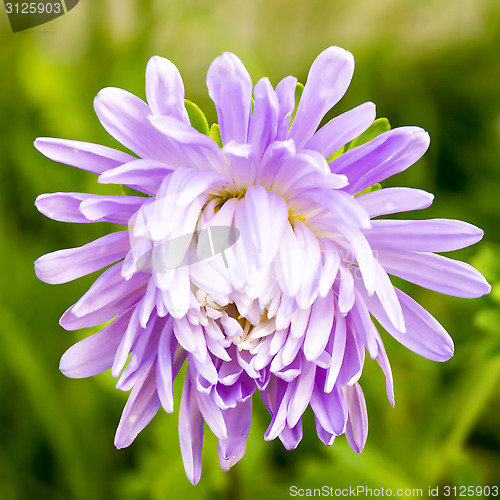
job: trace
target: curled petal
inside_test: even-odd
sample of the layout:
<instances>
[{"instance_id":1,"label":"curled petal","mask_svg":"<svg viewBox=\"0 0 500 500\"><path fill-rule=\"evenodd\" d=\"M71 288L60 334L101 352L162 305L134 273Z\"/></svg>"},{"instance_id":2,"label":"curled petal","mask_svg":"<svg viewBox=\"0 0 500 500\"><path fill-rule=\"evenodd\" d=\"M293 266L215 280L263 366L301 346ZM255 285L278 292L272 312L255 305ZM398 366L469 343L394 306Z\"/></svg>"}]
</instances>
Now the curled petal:
<instances>
[{"instance_id":1,"label":"curled petal","mask_svg":"<svg viewBox=\"0 0 500 500\"><path fill-rule=\"evenodd\" d=\"M348 418L345 433L350 446L355 452L360 453L364 447L366 441L368 430L368 419L365 400L362 390L358 383L353 384L355 385L344 387L344 393L348 410Z\"/></svg>"}]
</instances>

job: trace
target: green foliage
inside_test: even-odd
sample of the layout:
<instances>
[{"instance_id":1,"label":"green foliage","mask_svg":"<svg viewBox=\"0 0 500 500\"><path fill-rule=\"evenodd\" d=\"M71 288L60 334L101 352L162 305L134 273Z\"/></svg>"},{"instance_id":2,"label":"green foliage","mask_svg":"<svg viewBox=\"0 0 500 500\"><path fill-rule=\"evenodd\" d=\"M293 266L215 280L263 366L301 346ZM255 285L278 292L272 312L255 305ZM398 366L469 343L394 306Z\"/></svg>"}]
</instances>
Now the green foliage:
<instances>
[{"instance_id":1,"label":"green foliage","mask_svg":"<svg viewBox=\"0 0 500 500\"><path fill-rule=\"evenodd\" d=\"M209 134L208 134L221 148L223 147L222 140L220 133L220 129L218 124L217 123L213 123L210 128Z\"/></svg>"},{"instance_id":2,"label":"green foliage","mask_svg":"<svg viewBox=\"0 0 500 500\"><path fill-rule=\"evenodd\" d=\"M186 99L185 100L185 106L188 113L189 119L191 124L196 130L205 135L209 135L209 128L207 120L204 114L200 108L194 103Z\"/></svg>"}]
</instances>

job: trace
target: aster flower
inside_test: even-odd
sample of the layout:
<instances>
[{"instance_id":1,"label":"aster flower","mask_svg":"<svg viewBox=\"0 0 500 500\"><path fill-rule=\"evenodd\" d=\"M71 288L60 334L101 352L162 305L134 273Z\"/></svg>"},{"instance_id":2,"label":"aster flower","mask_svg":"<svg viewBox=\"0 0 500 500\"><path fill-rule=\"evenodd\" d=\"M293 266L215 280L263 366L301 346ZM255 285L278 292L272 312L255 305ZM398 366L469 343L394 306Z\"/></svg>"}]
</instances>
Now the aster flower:
<instances>
[{"instance_id":1,"label":"aster flower","mask_svg":"<svg viewBox=\"0 0 500 500\"><path fill-rule=\"evenodd\" d=\"M128 446L162 406L168 412L174 412L173 382L183 365L187 365L179 411L179 444L187 475L194 484L200 479L204 422L219 439L219 459L225 471L242 457L252 418L252 398L261 395L271 416L264 439L279 438L287 449L295 448L302 438L301 416L309 405L314 413L318 437L329 446L343 433L354 451L361 452L367 436L367 412L359 381L366 353L379 363L386 376L388 399L394 405L392 374L383 343L372 317L392 336L414 352L434 361L445 361L453 355L453 342L442 326L414 300L391 284L390 274L444 294L473 298L491 290L482 275L469 265L437 254L465 247L481 240L482 230L459 220L393 220L377 216L427 208L434 197L423 190L400 187L369 190L371 186L410 167L429 147L429 135L417 126L392 129L341 154L342 148L368 129L375 120L375 105L366 102L318 127L325 114L340 100L349 85L355 65L351 53L332 46L321 53L312 64L299 103L296 98L297 80L289 75L274 88L266 77L253 84L243 64L234 54L224 53L209 68L207 79L208 92L215 104L219 125L210 128L198 108L185 100L183 83L176 67L168 60L154 56L146 67L146 102L121 89L104 88L95 98L95 110L104 128L133 154L82 142L39 137L34 145L47 157L97 174L99 183L121 184L137 191L136 196L102 196L83 193L54 193L38 196L35 206L45 215L59 221L82 223L104 221L126 226L81 247L57 251L36 260L37 277L48 283L63 283L107 267L83 297L65 312L59 323L68 331L108 323L102 330L72 346L62 357L60 368L68 377L86 377L111 369L120 390L131 391L114 438L117 448Z\"/></svg>"}]
</instances>

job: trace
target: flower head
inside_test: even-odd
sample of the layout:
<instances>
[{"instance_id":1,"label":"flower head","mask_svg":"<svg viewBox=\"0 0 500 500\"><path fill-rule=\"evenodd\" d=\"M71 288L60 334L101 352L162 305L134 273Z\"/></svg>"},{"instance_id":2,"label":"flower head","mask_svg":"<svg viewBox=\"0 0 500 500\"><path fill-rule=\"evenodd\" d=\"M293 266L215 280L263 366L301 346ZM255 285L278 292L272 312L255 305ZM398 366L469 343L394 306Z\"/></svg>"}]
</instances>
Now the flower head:
<instances>
[{"instance_id":1,"label":"flower head","mask_svg":"<svg viewBox=\"0 0 500 500\"><path fill-rule=\"evenodd\" d=\"M168 60L153 56L146 69L146 102L121 89L106 88L95 99L95 111L106 130L134 154L71 140L39 138L34 145L49 158L96 173L100 183L122 184L136 190L136 196L101 196L83 193L55 193L38 196L36 206L45 215L64 222L110 222L127 227L80 247L57 251L36 260L37 277L49 283L62 283L108 267L79 301L65 312L59 323L69 331L109 323L102 330L69 348L59 366L68 377L87 377L109 369L118 380L117 387L130 393L114 441L118 448L128 446L161 407L171 413L174 408L172 385L183 363L187 366L179 412L179 433L182 456L189 479L195 484L200 478L203 427L205 421L219 440L220 466L226 470L242 457L252 417L252 396L260 392L271 417L264 439L279 438L288 450L297 446L302 436L301 417L309 404L314 412L318 437L328 446L344 432L352 448L360 453L367 437L367 413L359 381L366 353L378 361L386 376L389 401L394 404L391 369L372 315L397 341L426 358L442 362L453 355L453 341L440 324L415 301L392 285L389 274L442 293L463 297L480 297L491 289L481 274L467 264L436 254L465 247L481 240L482 230L458 220L393 220L377 216L427 208L434 197L425 191L408 188L369 189L373 185L406 169L420 158L429 146L429 135L418 127L403 127L383 132L367 142L352 142L375 121L375 105L367 102L318 127L325 114L340 100L349 85L355 65L351 53L332 46L321 53L312 64L300 100L296 106L297 79L287 76L274 88L266 77L253 85L246 68L234 54L226 53L214 60L206 76L209 94L216 106L220 130L209 127L197 107L185 100L183 83L176 67ZM358 145L344 152L345 144Z\"/></svg>"}]
</instances>

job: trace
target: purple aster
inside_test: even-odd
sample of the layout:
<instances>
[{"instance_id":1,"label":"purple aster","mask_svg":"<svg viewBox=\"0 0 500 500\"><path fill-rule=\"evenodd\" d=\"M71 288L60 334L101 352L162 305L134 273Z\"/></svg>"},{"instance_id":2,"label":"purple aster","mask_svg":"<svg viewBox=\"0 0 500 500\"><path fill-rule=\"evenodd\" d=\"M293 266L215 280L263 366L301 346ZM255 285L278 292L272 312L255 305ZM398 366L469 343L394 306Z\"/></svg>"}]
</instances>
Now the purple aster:
<instances>
[{"instance_id":1,"label":"purple aster","mask_svg":"<svg viewBox=\"0 0 500 500\"><path fill-rule=\"evenodd\" d=\"M391 284L390 274L438 292L471 299L489 293L490 287L481 274L469 265L437 254L469 246L482 238L482 230L459 220L392 220L378 216L426 208L434 197L423 190L399 187L370 190L373 185L406 169L420 158L429 146L429 134L417 127L397 127L339 155L341 148L364 132L375 121L375 106L369 101L333 119L318 130L322 118L344 95L354 71L353 55L339 47L329 47L312 64L300 101L296 107L297 80L289 75L274 88L266 77L253 84L240 59L227 52L213 61L207 76L208 93L215 104L220 126L209 129L198 109L185 100L183 83L176 67L168 60L153 56L146 69L146 102L119 88L104 88L95 99L95 110L104 128L133 154L97 145L69 140L40 138L34 144L48 158L98 174L99 183L122 184L137 191L137 196L104 196L81 193L52 193L39 196L35 205L45 215L59 221L83 223L105 221L125 227L81 247L55 251L36 260L37 277L48 283L63 283L107 267L83 297L63 314L60 323L67 331L109 323L97 333L72 346L62 357L60 368L68 377L86 377L111 369L120 390L131 391L114 439L117 448L127 447L161 407L174 412L173 383L182 365L187 365L179 411L180 447L188 479L197 484L201 473L204 422L218 438L220 465L226 471L243 456L252 417L252 397L259 391L271 416L264 439L279 438L287 449L295 448L302 438L301 417L309 404L314 412L318 437L328 446L344 432L353 450L360 453L367 437L367 412L359 381L366 352L378 362L386 376L389 401L394 404L391 369L373 316L392 337L413 351L434 361L445 361L453 355L453 341L444 329L425 309Z\"/></svg>"}]
</instances>

